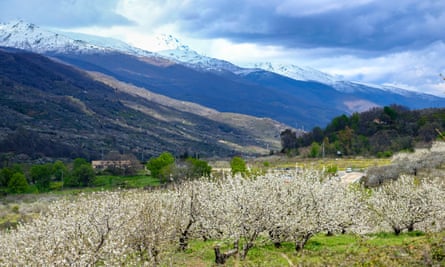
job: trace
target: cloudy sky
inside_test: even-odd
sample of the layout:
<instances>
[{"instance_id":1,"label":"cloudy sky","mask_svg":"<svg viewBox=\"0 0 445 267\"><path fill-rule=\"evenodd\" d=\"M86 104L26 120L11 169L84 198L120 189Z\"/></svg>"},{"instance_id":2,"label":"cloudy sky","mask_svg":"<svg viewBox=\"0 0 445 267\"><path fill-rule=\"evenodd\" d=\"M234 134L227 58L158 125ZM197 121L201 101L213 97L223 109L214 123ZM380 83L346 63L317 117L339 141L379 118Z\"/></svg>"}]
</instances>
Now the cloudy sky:
<instances>
[{"instance_id":1,"label":"cloudy sky","mask_svg":"<svg viewBox=\"0 0 445 267\"><path fill-rule=\"evenodd\" d=\"M149 37L159 33L172 34L195 50L205 55L228 60L241 65L252 62L273 62L309 66L334 75L340 75L349 80L383 84L390 84L445 96L445 83L439 75L445 71L445 0L409 0L399 1L377 0L356 0L352 1L334 0L0 0L0 17L3 22L20 19L42 26L119 38L141 48L151 48Z\"/></svg>"}]
</instances>

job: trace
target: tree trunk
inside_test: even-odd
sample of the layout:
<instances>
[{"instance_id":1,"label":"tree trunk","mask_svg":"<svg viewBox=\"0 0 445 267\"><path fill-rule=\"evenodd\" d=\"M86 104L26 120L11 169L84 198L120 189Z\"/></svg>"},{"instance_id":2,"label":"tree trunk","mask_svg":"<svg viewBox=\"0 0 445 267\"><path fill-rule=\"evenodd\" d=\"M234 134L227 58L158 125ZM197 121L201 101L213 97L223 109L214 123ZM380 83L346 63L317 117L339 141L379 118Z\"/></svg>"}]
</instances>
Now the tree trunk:
<instances>
[{"instance_id":1,"label":"tree trunk","mask_svg":"<svg viewBox=\"0 0 445 267\"><path fill-rule=\"evenodd\" d=\"M279 227L275 229L269 231L269 236L273 243L276 249L277 248L281 248L281 241L278 240L282 239L280 237L280 232Z\"/></svg>"},{"instance_id":2,"label":"tree trunk","mask_svg":"<svg viewBox=\"0 0 445 267\"><path fill-rule=\"evenodd\" d=\"M281 242L273 242L275 248L281 248L282 246Z\"/></svg>"},{"instance_id":3,"label":"tree trunk","mask_svg":"<svg viewBox=\"0 0 445 267\"><path fill-rule=\"evenodd\" d=\"M189 230L193 224L194 220L192 219L190 219L184 231L181 232L181 235L179 239L179 249L180 251L184 251L187 249L188 245L188 238Z\"/></svg>"},{"instance_id":4,"label":"tree trunk","mask_svg":"<svg viewBox=\"0 0 445 267\"><path fill-rule=\"evenodd\" d=\"M245 244L244 243L242 251L241 256L240 255L241 260L245 260L246 257L249 250L254 246L253 242L249 242Z\"/></svg>"},{"instance_id":5,"label":"tree trunk","mask_svg":"<svg viewBox=\"0 0 445 267\"><path fill-rule=\"evenodd\" d=\"M407 228L408 232L413 232L414 230L414 223L410 223Z\"/></svg>"},{"instance_id":6,"label":"tree trunk","mask_svg":"<svg viewBox=\"0 0 445 267\"><path fill-rule=\"evenodd\" d=\"M154 266L158 266L157 265L159 261L158 257L159 253L159 251L154 247L153 247L149 249L149 255L152 260L153 260Z\"/></svg>"},{"instance_id":7,"label":"tree trunk","mask_svg":"<svg viewBox=\"0 0 445 267\"><path fill-rule=\"evenodd\" d=\"M305 245L312 235L311 233L308 233L300 237L300 239L295 242L295 250L297 251L301 251L304 247Z\"/></svg>"},{"instance_id":8,"label":"tree trunk","mask_svg":"<svg viewBox=\"0 0 445 267\"><path fill-rule=\"evenodd\" d=\"M234 249L231 250L224 253L221 253L220 248L218 245L214 247L215 257L215 263L218 264L225 264L226 260L230 257L234 255L238 254L239 250L239 241L236 241L234 244Z\"/></svg>"},{"instance_id":9,"label":"tree trunk","mask_svg":"<svg viewBox=\"0 0 445 267\"><path fill-rule=\"evenodd\" d=\"M218 264L225 264L227 258L225 254L221 253L220 248L219 246L215 246L214 248L215 256L215 263Z\"/></svg>"},{"instance_id":10,"label":"tree trunk","mask_svg":"<svg viewBox=\"0 0 445 267\"><path fill-rule=\"evenodd\" d=\"M188 239L187 234L182 233L180 238L179 239L179 250L181 251L185 251L187 249L188 245Z\"/></svg>"},{"instance_id":11,"label":"tree trunk","mask_svg":"<svg viewBox=\"0 0 445 267\"><path fill-rule=\"evenodd\" d=\"M395 235L399 235L400 234L402 229L399 227L395 226L391 227L393 228Z\"/></svg>"}]
</instances>

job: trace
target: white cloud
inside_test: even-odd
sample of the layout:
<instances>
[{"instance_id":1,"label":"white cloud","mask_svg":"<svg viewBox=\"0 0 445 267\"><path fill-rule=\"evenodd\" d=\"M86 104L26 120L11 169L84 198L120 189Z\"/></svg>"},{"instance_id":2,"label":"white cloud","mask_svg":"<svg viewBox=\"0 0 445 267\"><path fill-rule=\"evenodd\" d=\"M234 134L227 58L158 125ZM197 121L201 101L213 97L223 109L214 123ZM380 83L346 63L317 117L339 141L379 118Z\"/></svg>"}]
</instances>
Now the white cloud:
<instances>
[{"instance_id":1,"label":"white cloud","mask_svg":"<svg viewBox=\"0 0 445 267\"><path fill-rule=\"evenodd\" d=\"M201 51L204 51L207 55L230 61L241 65L252 62L259 61L269 61L273 60L275 61L281 57L284 57L287 52L280 47L276 46L263 46L252 43L233 43L227 40L223 39L216 39L214 40L208 40L202 43L206 45L201 47Z\"/></svg>"},{"instance_id":2,"label":"white cloud","mask_svg":"<svg viewBox=\"0 0 445 267\"><path fill-rule=\"evenodd\" d=\"M311 66L332 74L339 74L347 79L380 84L387 84L398 85L416 91L429 92L438 95L445 96L444 83L439 76L440 73L445 73L445 62L437 59L445 58L445 44L442 42L436 42L423 49L393 53L388 55L371 58L362 58L352 55L347 55L336 57L327 57L312 61L317 64Z\"/></svg>"}]
</instances>

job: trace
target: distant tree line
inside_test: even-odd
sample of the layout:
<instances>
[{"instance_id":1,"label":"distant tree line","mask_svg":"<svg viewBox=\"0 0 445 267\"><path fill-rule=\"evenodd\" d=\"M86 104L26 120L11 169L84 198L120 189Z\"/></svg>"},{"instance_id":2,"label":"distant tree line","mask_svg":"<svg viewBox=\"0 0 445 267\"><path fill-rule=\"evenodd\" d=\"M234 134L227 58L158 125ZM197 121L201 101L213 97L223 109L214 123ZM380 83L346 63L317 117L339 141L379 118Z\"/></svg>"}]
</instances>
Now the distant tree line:
<instances>
[{"instance_id":1,"label":"distant tree line","mask_svg":"<svg viewBox=\"0 0 445 267\"><path fill-rule=\"evenodd\" d=\"M373 108L368 111L360 113L355 113L349 116L343 115L336 117L323 129L319 127L315 127L311 131L299 136L294 131L287 129L281 133L282 152L289 153L299 153L300 148L308 148L307 156L316 157L324 155L370 155L382 157L391 156L393 152L404 150L412 150L417 144L429 144L438 137L438 131L445 129L445 109L434 108L430 109L414 110L410 110L405 107L397 105Z\"/></svg>"},{"instance_id":2,"label":"distant tree line","mask_svg":"<svg viewBox=\"0 0 445 267\"><path fill-rule=\"evenodd\" d=\"M76 158L70 166L61 161L57 161L53 163L49 163L32 165L29 169L25 170L22 165L15 164L12 166L0 169L0 193L5 194L29 193L46 192L55 189L54 186L67 187L82 187L89 186L93 181L95 177L95 172L89 162L82 158Z\"/></svg>"},{"instance_id":3,"label":"distant tree line","mask_svg":"<svg viewBox=\"0 0 445 267\"><path fill-rule=\"evenodd\" d=\"M137 158L131 154L121 154L116 151L110 151L98 164L104 163L104 165L93 167L92 163L83 158L77 158L68 164L58 160L52 163L35 164L31 165L21 164L10 164L6 162L4 167L0 169L0 194L40 193L72 187L83 187L94 186L96 175L109 175L120 176L135 175L141 171L143 166ZM146 169L150 171L150 176L157 179L162 183L179 182L205 177L210 177L212 168L207 162L198 158L190 157L185 158L181 157L177 158L169 152L163 152L158 156L152 157L146 164ZM236 172L245 172L245 162L240 158Z\"/></svg>"}]
</instances>

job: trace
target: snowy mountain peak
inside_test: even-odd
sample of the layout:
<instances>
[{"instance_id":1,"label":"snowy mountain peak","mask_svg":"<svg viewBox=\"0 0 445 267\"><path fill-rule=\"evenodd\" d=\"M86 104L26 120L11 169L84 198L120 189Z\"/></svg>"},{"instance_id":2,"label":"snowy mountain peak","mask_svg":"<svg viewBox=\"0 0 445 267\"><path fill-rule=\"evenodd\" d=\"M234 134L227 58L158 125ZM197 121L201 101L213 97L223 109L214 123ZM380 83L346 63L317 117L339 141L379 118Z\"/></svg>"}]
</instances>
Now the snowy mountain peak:
<instances>
[{"instance_id":1,"label":"snowy mountain peak","mask_svg":"<svg viewBox=\"0 0 445 267\"><path fill-rule=\"evenodd\" d=\"M17 20L19 21L14 21L8 24L4 23L0 24L0 29L10 27L19 31L33 30L37 27L36 25L31 23L27 23L22 20Z\"/></svg>"},{"instance_id":2,"label":"snowy mountain peak","mask_svg":"<svg viewBox=\"0 0 445 267\"><path fill-rule=\"evenodd\" d=\"M104 51L104 48L88 43L82 40L76 40L61 34L40 28L41 27L20 20L9 23L0 24L0 45L3 46L17 48L39 53L52 52L62 52L66 51L75 52L82 52L95 50L96 51Z\"/></svg>"},{"instance_id":3,"label":"snowy mountain peak","mask_svg":"<svg viewBox=\"0 0 445 267\"><path fill-rule=\"evenodd\" d=\"M122 52L137 56L152 56L153 53L131 46L126 43L116 39L71 32L64 32L56 30L48 30L32 24L20 20L9 23L4 23L0 24L0 46L11 47L30 51L38 53L79 53L83 54L88 53L100 53L116 51Z\"/></svg>"},{"instance_id":4,"label":"snowy mountain peak","mask_svg":"<svg viewBox=\"0 0 445 267\"><path fill-rule=\"evenodd\" d=\"M171 35L164 34L160 34L153 37L153 41L149 44L152 51L156 51L156 54L182 64L184 64L195 69L206 71L223 71L236 72L240 70L241 68L227 61L222 60L209 57L202 55L197 52L193 50L187 45L183 44L180 40Z\"/></svg>"},{"instance_id":5,"label":"snowy mountain peak","mask_svg":"<svg viewBox=\"0 0 445 267\"><path fill-rule=\"evenodd\" d=\"M151 48L150 49L150 50L155 52L173 50L178 50L187 51L191 50L190 47L182 43L180 40L169 34L158 34L151 38L150 43L146 45Z\"/></svg>"}]
</instances>

